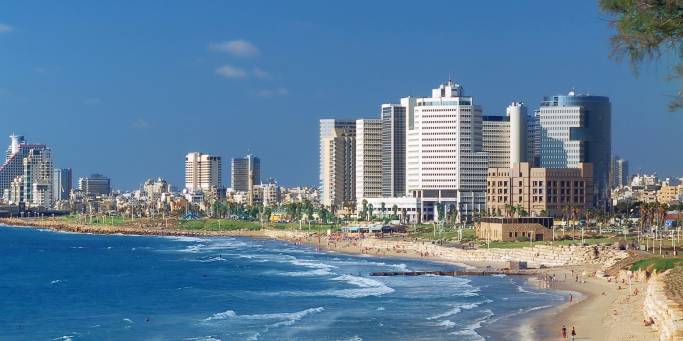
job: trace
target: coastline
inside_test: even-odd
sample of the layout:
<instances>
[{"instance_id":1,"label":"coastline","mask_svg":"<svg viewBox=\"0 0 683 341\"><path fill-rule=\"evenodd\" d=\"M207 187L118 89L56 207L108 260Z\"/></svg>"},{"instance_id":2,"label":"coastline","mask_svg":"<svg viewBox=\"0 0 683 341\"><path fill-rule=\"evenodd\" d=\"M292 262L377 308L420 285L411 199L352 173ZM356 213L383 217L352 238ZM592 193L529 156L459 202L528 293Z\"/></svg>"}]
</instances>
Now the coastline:
<instances>
[{"instance_id":1,"label":"coastline","mask_svg":"<svg viewBox=\"0 0 683 341\"><path fill-rule=\"evenodd\" d=\"M531 276L527 281L529 285L536 285L539 289L571 293L575 299L571 304L569 302L525 314L517 331L520 335L542 340L559 340L561 325L566 325L568 330L575 326L579 338L586 340L649 340L657 338L657 334L642 325L642 311L644 295L629 297L627 288L619 290L617 281L610 283L605 279L590 277L582 277L580 282L574 281L574 274L581 272L592 273L600 269L600 265L591 264L544 268L541 273L555 274L558 279L567 277L567 281L556 281L549 287ZM371 249L353 241L335 241L331 243L317 234L304 231L260 230L199 231L160 228L84 225L55 222L51 220L34 220L0 218L0 225L17 228L37 228L55 231L98 234L156 236L232 237L265 238L281 240L297 245L303 244L327 251L358 255L426 260L474 268L499 267L505 262L477 262L464 260L458 261L434 254L423 253L396 246L384 249ZM644 283L634 283L634 287L644 294ZM616 308L617 314L612 313Z\"/></svg>"},{"instance_id":2,"label":"coastline","mask_svg":"<svg viewBox=\"0 0 683 341\"><path fill-rule=\"evenodd\" d=\"M539 313L528 321L529 327L537 331L538 339L547 341L556 340L561 340L561 327L565 325L569 334L574 326L577 333L577 339L586 340L615 340L645 341L658 339L658 334L650 328L643 325L643 305L647 283L633 280L630 293L628 284L613 280L611 282L604 278L598 278L591 276L583 276L584 273L589 274L600 269L595 266L571 266L547 270L550 273L555 273L560 279L567 275L567 281L557 281L552 289L581 294L578 298L574 295L572 303L566 301L562 304ZM576 281L576 274L579 274L579 282ZM637 289L638 294L633 296Z\"/></svg>"}]
</instances>

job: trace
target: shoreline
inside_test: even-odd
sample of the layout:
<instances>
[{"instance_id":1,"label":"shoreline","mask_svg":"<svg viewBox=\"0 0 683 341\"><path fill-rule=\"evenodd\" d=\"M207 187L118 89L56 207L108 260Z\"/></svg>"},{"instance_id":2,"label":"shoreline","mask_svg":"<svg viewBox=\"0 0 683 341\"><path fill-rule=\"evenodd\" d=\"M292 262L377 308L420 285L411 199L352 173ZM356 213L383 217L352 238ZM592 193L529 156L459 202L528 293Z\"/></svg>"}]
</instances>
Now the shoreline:
<instances>
[{"instance_id":1,"label":"shoreline","mask_svg":"<svg viewBox=\"0 0 683 341\"><path fill-rule=\"evenodd\" d=\"M578 338L586 340L649 340L657 338L657 334L642 325L643 294L632 297L627 297L627 290L618 290L618 283L608 283L605 279L579 276L584 283L573 281L575 273L583 272L592 273L600 269L599 265L590 264L542 268L540 274L556 274L558 278L567 278L567 281L556 281L551 287L545 287L542 282L533 277L527 278L526 283L530 286L560 294L564 292L577 298L570 304L566 301L558 305L525 314L520 325L516 330L521 336L529 336L541 340L561 340L560 329L564 324L570 332L572 326L576 326ZM417 252L400 246L404 241L386 241L395 246L391 249L368 248L355 241L331 241L319 234L311 232L267 229L253 230L201 231L139 227L84 225L57 222L48 219L35 221L22 219L0 218L0 225L12 228L31 228L46 229L50 231L114 235L217 237L239 237L275 239L297 245L303 244L321 250L356 255L433 261L463 267L483 269L488 266L500 267L504 262L453 260L441 255ZM644 294L644 283L639 283L638 290ZM612 310L618 308L617 314L613 315ZM422 242L410 242L416 244Z\"/></svg>"}]
</instances>

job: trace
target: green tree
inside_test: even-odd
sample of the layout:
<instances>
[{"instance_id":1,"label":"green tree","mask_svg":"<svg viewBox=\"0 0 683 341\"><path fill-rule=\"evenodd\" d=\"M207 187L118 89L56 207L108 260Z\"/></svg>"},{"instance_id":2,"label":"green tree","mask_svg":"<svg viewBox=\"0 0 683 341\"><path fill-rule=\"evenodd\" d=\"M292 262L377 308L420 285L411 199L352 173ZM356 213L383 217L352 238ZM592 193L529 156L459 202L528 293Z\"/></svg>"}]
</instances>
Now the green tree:
<instances>
[{"instance_id":1,"label":"green tree","mask_svg":"<svg viewBox=\"0 0 683 341\"><path fill-rule=\"evenodd\" d=\"M610 38L613 50L612 57L619 61L625 58L630 62L635 73L638 74L638 65L647 62L659 60L662 55L674 54L680 59L671 74L669 79L677 79L683 77L683 0L599 0L600 7L603 12L610 16L611 25L617 32ZM683 88L679 88L675 96L669 103L669 110L673 111L683 108Z\"/></svg>"}]
</instances>

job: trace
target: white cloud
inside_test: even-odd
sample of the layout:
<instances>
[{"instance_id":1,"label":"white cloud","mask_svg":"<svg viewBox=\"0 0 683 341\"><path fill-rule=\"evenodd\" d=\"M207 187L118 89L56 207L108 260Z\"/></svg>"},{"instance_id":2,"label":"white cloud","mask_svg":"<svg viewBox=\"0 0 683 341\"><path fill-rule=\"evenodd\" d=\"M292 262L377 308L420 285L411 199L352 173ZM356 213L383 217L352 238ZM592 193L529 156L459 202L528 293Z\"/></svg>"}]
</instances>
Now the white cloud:
<instances>
[{"instance_id":1,"label":"white cloud","mask_svg":"<svg viewBox=\"0 0 683 341\"><path fill-rule=\"evenodd\" d=\"M209 44L209 50L228 53L238 57L252 57L260 55L260 50L252 43L248 41L239 39L237 40L233 40L216 43Z\"/></svg>"},{"instance_id":2,"label":"white cloud","mask_svg":"<svg viewBox=\"0 0 683 341\"><path fill-rule=\"evenodd\" d=\"M215 73L223 77L235 79L239 79L246 78L248 73L244 70L240 68L231 66L226 64L216 69Z\"/></svg>"},{"instance_id":3,"label":"white cloud","mask_svg":"<svg viewBox=\"0 0 683 341\"><path fill-rule=\"evenodd\" d=\"M8 33L13 31L13 27L3 23L0 23L0 34L3 33Z\"/></svg>"},{"instance_id":4,"label":"white cloud","mask_svg":"<svg viewBox=\"0 0 683 341\"><path fill-rule=\"evenodd\" d=\"M257 96L261 97L268 98L279 96L284 96L288 95L288 90L283 87L279 87L281 88L273 89L264 89L257 92Z\"/></svg>"},{"instance_id":5,"label":"white cloud","mask_svg":"<svg viewBox=\"0 0 683 341\"><path fill-rule=\"evenodd\" d=\"M141 117L139 117L131 124L132 128L137 129L144 129L148 127L149 126L148 122Z\"/></svg>"},{"instance_id":6,"label":"white cloud","mask_svg":"<svg viewBox=\"0 0 683 341\"><path fill-rule=\"evenodd\" d=\"M263 79L271 77L270 76L270 74L266 71L257 67L255 67L254 69L253 67L252 73L255 77Z\"/></svg>"}]
</instances>

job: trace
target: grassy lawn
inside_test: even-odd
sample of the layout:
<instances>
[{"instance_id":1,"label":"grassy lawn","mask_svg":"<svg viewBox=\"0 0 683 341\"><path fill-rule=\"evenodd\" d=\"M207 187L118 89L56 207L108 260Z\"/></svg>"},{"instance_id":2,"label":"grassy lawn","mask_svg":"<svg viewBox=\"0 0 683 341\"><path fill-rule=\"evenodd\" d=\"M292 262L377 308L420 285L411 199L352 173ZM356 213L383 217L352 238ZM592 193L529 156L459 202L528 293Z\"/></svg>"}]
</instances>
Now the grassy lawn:
<instances>
[{"instance_id":1,"label":"grassy lawn","mask_svg":"<svg viewBox=\"0 0 683 341\"><path fill-rule=\"evenodd\" d=\"M502 242L498 241L490 243L490 248L519 248L532 246L537 245L567 245L578 244L582 241L578 239L576 240L567 240L545 241L539 241L531 243L528 241L524 242L520 241L506 242ZM610 243L612 242L612 238L585 238L583 243L590 245ZM480 241L480 247L486 247L486 243Z\"/></svg>"},{"instance_id":2,"label":"grassy lawn","mask_svg":"<svg viewBox=\"0 0 683 341\"><path fill-rule=\"evenodd\" d=\"M448 228L444 228L440 234L438 227L436 229L436 234L435 231L434 225L426 224L421 224L414 227L410 227L408 230L410 237L427 240L453 240L457 241L459 237L459 229ZM475 234L474 229L462 229L462 241L470 241L475 239Z\"/></svg>"},{"instance_id":3,"label":"grassy lawn","mask_svg":"<svg viewBox=\"0 0 683 341\"><path fill-rule=\"evenodd\" d=\"M183 220L179 221L178 229L197 230L220 231L226 231L243 229L254 230L259 230L261 226L258 222L248 221L241 221L222 219L200 219L196 220Z\"/></svg>"},{"instance_id":4,"label":"grassy lawn","mask_svg":"<svg viewBox=\"0 0 683 341\"><path fill-rule=\"evenodd\" d=\"M277 223L275 224L269 224L268 227L285 230L291 230L312 231L325 233L328 229L332 231L340 231L340 225L326 224L318 224L310 223L312 224L303 223L300 225L297 223Z\"/></svg>"},{"instance_id":5,"label":"grassy lawn","mask_svg":"<svg viewBox=\"0 0 683 341\"><path fill-rule=\"evenodd\" d=\"M630 270L633 271L642 270L662 272L675 267L676 266L683 265L683 257L669 258L655 257L651 257L653 258L648 258L637 261L631 266Z\"/></svg>"},{"instance_id":6,"label":"grassy lawn","mask_svg":"<svg viewBox=\"0 0 683 341\"><path fill-rule=\"evenodd\" d=\"M79 223L91 225L125 225L126 223L130 223L131 219L126 217L118 216L100 216L98 217L94 216L91 218L85 215L80 216L76 215L70 215L66 216L58 217L54 218L54 219L63 221L69 223Z\"/></svg>"}]
</instances>

